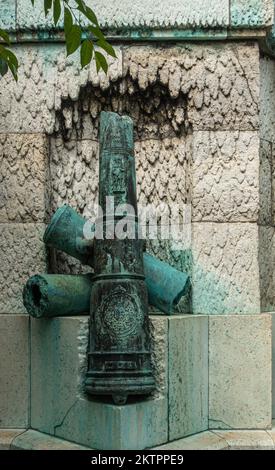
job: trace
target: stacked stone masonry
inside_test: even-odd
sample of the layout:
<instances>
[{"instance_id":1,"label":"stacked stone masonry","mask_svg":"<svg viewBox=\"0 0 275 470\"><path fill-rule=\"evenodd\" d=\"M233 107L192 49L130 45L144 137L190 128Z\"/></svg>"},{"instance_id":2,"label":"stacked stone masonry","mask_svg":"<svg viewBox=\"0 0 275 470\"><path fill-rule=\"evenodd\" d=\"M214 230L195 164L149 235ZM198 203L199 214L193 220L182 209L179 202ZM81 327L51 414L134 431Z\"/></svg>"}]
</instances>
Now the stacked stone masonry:
<instances>
[{"instance_id":1,"label":"stacked stone masonry","mask_svg":"<svg viewBox=\"0 0 275 470\"><path fill-rule=\"evenodd\" d=\"M119 4L114 0L86 0L87 4L91 6L97 14L101 25L108 30L118 29L129 33L132 30L164 28L172 29L176 27L181 30L195 29L209 30L217 28L222 29L228 27L242 29L253 29L261 28L265 29L273 24L273 17L274 13L272 0L228 0L202 0L196 4L188 0L183 1L177 0L166 0L165 11L161 0L139 0L135 9L131 8L132 4L130 0L122 0ZM34 9L28 0L0 0L2 25L14 30L45 29L52 29L52 18L49 14L46 20L43 11L43 5L36 4ZM57 25L57 28L63 27L62 18Z\"/></svg>"},{"instance_id":2,"label":"stacked stone masonry","mask_svg":"<svg viewBox=\"0 0 275 470\"><path fill-rule=\"evenodd\" d=\"M142 448L154 446L211 428L271 428L271 327L269 315L257 315L274 309L274 163L274 61L260 57L257 41L244 40L239 42L179 43L130 45L116 44L117 60L112 59L107 76L102 73L96 74L94 63L81 71L77 54L65 60L64 44L53 43L16 45L15 50L21 63L18 85L8 75L0 82L0 157L1 161L0 220L0 254L2 262L0 272L0 322L9 333L4 348L15 351L14 355L5 354L14 364L10 378L6 364L0 363L7 381L0 386L0 393L7 396L1 408L0 427L21 428L31 426L40 431L96 448ZM103 109L131 115L134 122L138 194L140 204L188 204L191 208L191 225L189 245L185 242L190 233L183 232L184 249L173 248L169 241L148 241L148 250L179 269L188 271L192 280L191 315L168 317L151 316L154 367L158 389L151 399L121 407L89 400L83 391L83 378L85 373L88 324L87 317L32 321L30 326L21 301L22 286L29 276L37 272L78 272L83 269L76 261L59 253L47 253L41 241L45 225L56 208L67 202L87 217L94 218L98 191L98 134L99 114ZM159 1L139 2L141 8L129 13L129 0L121 1L118 19L111 14L114 2L96 2L90 4L102 12L102 24L110 28L139 29L145 9L149 11L144 27L168 28L177 21L180 28L266 28L273 22L273 2L267 0L210 2L205 0L198 6L191 2L168 1L165 18L160 14ZM45 21L38 7L33 11L26 0L10 1L0 0L2 26L23 30L37 26L48 29L51 19ZM29 361L31 361L31 389L29 393ZM23 399L18 401L18 390L21 386ZM23 7L28 8L29 14L21 14ZM12 414L14 402L19 405Z\"/></svg>"},{"instance_id":3,"label":"stacked stone masonry","mask_svg":"<svg viewBox=\"0 0 275 470\"><path fill-rule=\"evenodd\" d=\"M166 48L152 46L117 47L118 59L110 67L107 77L94 74L94 65L80 72L76 57L65 61L62 45L20 47L18 51L23 60L22 76L18 86L8 77L2 91L0 127L10 134L3 136L3 152L9 156L7 185L3 187L4 195L1 210L5 223L8 216L16 222L45 221L57 207L68 202L85 216L95 218L93 206L97 199L98 159L98 117L102 108L130 114L135 122L138 190L140 203L191 204L193 225L191 243L180 254L167 243L156 242L150 243L148 249L181 269L188 270L193 277L203 282L193 283L193 313L258 313L260 298L257 261L259 242L256 226L260 213L268 209L261 207L259 167L259 51L255 42L200 45L192 44ZM211 247L211 232L206 252L198 233L208 227L221 239L233 229L236 261L232 267L232 251L223 245ZM60 272L80 272L79 264L58 253L51 261L51 269ZM250 262L245 261L246 247L242 255L238 240L244 230L248 235L246 243L251 245L253 255ZM208 306L207 291L218 273L221 286ZM39 170L32 186L33 198L25 197L35 168L28 164L35 157ZM15 162L14 148L22 154L22 159ZM242 283L246 276L253 278L253 284ZM203 250L205 267L199 263ZM13 139L11 131L21 135ZM22 183L22 192L14 191Z\"/></svg>"}]
</instances>

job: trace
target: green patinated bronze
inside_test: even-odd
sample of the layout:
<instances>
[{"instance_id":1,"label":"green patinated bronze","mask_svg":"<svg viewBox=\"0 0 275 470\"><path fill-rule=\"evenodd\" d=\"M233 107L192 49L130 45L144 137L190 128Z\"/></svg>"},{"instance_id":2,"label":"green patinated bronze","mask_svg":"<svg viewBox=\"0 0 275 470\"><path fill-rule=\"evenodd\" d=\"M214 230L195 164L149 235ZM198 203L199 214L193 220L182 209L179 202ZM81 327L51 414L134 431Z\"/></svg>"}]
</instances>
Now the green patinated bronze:
<instances>
[{"instance_id":1,"label":"green patinated bronze","mask_svg":"<svg viewBox=\"0 0 275 470\"><path fill-rule=\"evenodd\" d=\"M156 307L166 314L172 314L181 298L186 295L190 286L190 281L189 276L185 273L177 270L166 263L146 253L143 253L143 260L146 286L148 290L149 304ZM92 241L85 244L85 240L80 244L77 240L83 240L83 228L86 220L74 211L70 206L66 205L58 209L54 215L45 233L44 240L47 245L60 249L80 260L83 264L87 264L93 267L94 263L93 255L91 257L87 248L92 249ZM68 240L67 234L71 234L70 240ZM84 313L79 308L78 313ZM78 233L78 237L74 236Z\"/></svg>"},{"instance_id":2,"label":"green patinated bronze","mask_svg":"<svg viewBox=\"0 0 275 470\"><path fill-rule=\"evenodd\" d=\"M74 276L74 275L41 274L30 277L25 286L23 292L23 303L29 314L36 318L73 315L89 311L89 306L92 282L92 274Z\"/></svg>"},{"instance_id":3,"label":"green patinated bronze","mask_svg":"<svg viewBox=\"0 0 275 470\"><path fill-rule=\"evenodd\" d=\"M172 314L182 297L186 295L191 286L190 279L186 273L179 271L168 264L159 260L145 252L143 256L144 264L144 268L146 279L146 283L148 291L148 297L149 303L167 314Z\"/></svg>"},{"instance_id":4,"label":"green patinated bronze","mask_svg":"<svg viewBox=\"0 0 275 470\"><path fill-rule=\"evenodd\" d=\"M123 405L127 400L128 395L149 395L155 387L151 364L150 342L148 318L148 291L151 303L167 313L171 313L181 297L187 293L190 283L188 276L144 252L144 241L140 239L137 212L136 181L134 153L133 126L131 119L112 113L102 112L100 126L99 200L101 211L97 220L90 228L95 236L91 241L84 237L84 227L87 221L68 206L64 206L57 210L45 232L44 239L46 244L60 249L77 258L83 263L94 267L94 274L89 276L44 275L31 277L24 289L24 303L30 314L36 317L82 313L87 309L88 299L90 295L90 336L88 360L88 368L85 384L86 392L92 395L112 395L114 402ZM126 214L132 227L135 236L118 236L114 227L125 222ZM105 198L113 196L112 212L111 214ZM97 236L98 227L101 235Z\"/></svg>"},{"instance_id":5,"label":"green patinated bronze","mask_svg":"<svg viewBox=\"0 0 275 470\"><path fill-rule=\"evenodd\" d=\"M143 268L143 240L131 240L108 236L111 222L107 215L106 196L114 197L115 219L116 224L126 216L125 211L120 212L116 210L120 204L128 204L136 210L137 206L133 132L133 124L131 119L114 113L102 112L100 119L99 201L104 216L95 222L102 226L104 237L100 238L95 237L93 250L95 274L93 280L90 309L90 349L88 357L88 371L86 375L85 387L88 394L97 395L112 395L115 404L125 404L128 395L149 395L155 387L151 364L148 309L148 297ZM134 217L135 232L138 236L138 219Z\"/></svg>"},{"instance_id":6,"label":"green patinated bronze","mask_svg":"<svg viewBox=\"0 0 275 470\"><path fill-rule=\"evenodd\" d=\"M32 276L27 282L24 288L23 295L24 304L29 314L36 318L45 317L78 315L86 313L89 311L92 284L91 283L92 275L72 275L50 274ZM145 278L148 294L149 304L156 307L163 312L167 314L172 314L182 297L185 296L190 288L190 281L189 276L185 273L177 270L166 263L148 254L144 253L143 255Z\"/></svg>"},{"instance_id":7,"label":"green patinated bronze","mask_svg":"<svg viewBox=\"0 0 275 470\"><path fill-rule=\"evenodd\" d=\"M67 205L64 205L56 211L44 234L43 240L47 245L55 247L80 260L84 264L93 265L93 241L90 241L84 238L83 229L85 221L74 209Z\"/></svg>"}]
</instances>

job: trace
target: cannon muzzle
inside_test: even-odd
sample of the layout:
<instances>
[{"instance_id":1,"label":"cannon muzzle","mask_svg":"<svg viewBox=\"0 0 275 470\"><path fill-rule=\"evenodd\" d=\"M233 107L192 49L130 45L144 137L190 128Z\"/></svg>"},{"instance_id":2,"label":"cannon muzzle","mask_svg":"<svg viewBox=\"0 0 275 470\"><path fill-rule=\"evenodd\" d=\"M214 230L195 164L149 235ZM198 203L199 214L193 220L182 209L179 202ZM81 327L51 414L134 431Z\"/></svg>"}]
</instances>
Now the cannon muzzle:
<instances>
[{"instance_id":1,"label":"cannon muzzle","mask_svg":"<svg viewBox=\"0 0 275 470\"><path fill-rule=\"evenodd\" d=\"M29 278L23 290L23 303L29 314L35 318L74 315L90 311L89 310L92 282L92 274L82 275L69 275L47 274L38 274Z\"/></svg>"}]
</instances>

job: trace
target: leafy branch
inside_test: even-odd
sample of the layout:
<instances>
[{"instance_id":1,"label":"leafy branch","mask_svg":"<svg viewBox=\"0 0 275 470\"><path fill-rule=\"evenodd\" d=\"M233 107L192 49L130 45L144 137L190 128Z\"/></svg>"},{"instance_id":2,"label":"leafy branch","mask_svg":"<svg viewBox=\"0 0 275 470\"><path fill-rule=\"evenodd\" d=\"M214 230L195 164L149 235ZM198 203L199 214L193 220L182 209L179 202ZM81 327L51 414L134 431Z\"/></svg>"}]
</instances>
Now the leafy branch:
<instances>
[{"instance_id":1,"label":"leafy branch","mask_svg":"<svg viewBox=\"0 0 275 470\"><path fill-rule=\"evenodd\" d=\"M87 5L84 0L74 0L73 5L71 0L43 0L45 17L51 12L56 27L60 19L63 11L63 18L66 48L67 56L73 54L76 50L80 49L80 62L82 68L89 64L94 59L98 73L102 69L106 74L108 70L108 63L105 57L104 52L108 55L116 58L115 50L105 37L99 26L97 17L93 10ZM0 28L0 75L4 76L9 70L17 81L19 64L15 55L10 49L10 39L8 33ZM88 26L83 28L83 19L88 20ZM34 7L36 0L30 0ZM83 40L84 29L87 37Z\"/></svg>"},{"instance_id":2,"label":"leafy branch","mask_svg":"<svg viewBox=\"0 0 275 470\"><path fill-rule=\"evenodd\" d=\"M3 76L10 70L10 71L17 82L18 77L17 76L18 65L19 67L18 61L15 55L10 49L5 46L5 44L10 45L10 39L8 33L1 29L0 30L0 37L2 41L0 44L0 75Z\"/></svg>"}]
</instances>

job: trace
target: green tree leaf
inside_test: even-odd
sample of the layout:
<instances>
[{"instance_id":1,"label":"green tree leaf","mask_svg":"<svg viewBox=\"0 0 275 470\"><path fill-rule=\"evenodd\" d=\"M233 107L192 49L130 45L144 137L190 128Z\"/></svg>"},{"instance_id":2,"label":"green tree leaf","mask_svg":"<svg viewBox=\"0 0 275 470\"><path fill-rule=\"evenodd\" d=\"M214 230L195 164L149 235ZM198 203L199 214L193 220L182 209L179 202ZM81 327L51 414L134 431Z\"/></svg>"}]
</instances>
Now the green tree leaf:
<instances>
[{"instance_id":1,"label":"green tree leaf","mask_svg":"<svg viewBox=\"0 0 275 470\"><path fill-rule=\"evenodd\" d=\"M60 0L54 0L54 22L55 26L56 26L60 17L61 13L61 7Z\"/></svg>"},{"instance_id":2,"label":"green tree leaf","mask_svg":"<svg viewBox=\"0 0 275 470\"><path fill-rule=\"evenodd\" d=\"M15 80L18 81L17 67L16 67L12 64L8 64L10 70Z\"/></svg>"},{"instance_id":3,"label":"green tree leaf","mask_svg":"<svg viewBox=\"0 0 275 470\"><path fill-rule=\"evenodd\" d=\"M47 15L50 10L52 6L52 0L44 0L44 6L45 16L47 16Z\"/></svg>"},{"instance_id":4,"label":"green tree leaf","mask_svg":"<svg viewBox=\"0 0 275 470\"><path fill-rule=\"evenodd\" d=\"M105 73L106 74L108 70L108 64L104 56L100 52L96 51L95 50L95 54L96 64L97 72L102 68Z\"/></svg>"},{"instance_id":5,"label":"green tree leaf","mask_svg":"<svg viewBox=\"0 0 275 470\"><path fill-rule=\"evenodd\" d=\"M92 9L86 5L84 1L82 0L76 0L78 10L92 23L98 26L98 21L96 15Z\"/></svg>"},{"instance_id":6,"label":"green tree leaf","mask_svg":"<svg viewBox=\"0 0 275 470\"><path fill-rule=\"evenodd\" d=\"M67 55L69 55L73 53L77 50L81 43L81 30L80 26L74 24L66 36L66 41Z\"/></svg>"},{"instance_id":7,"label":"green tree leaf","mask_svg":"<svg viewBox=\"0 0 275 470\"><path fill-rule=\"evenodd\" d=\"M66 6L64 9L64 28L65 36L67 36L73 25L73 20L72 15L70 11Z\"/></svg>"},{"instance_id":8,"label":"green tree leaf","mask_svg":"<svg viewBox=\"0 0 275 470\"><path fill-rule=\"evenodd\" d=\"M92 59L93 55L93 49L94 51L93 44L89 39L85 39L87 40L84 40L81 46L81 66L84 67L90 63Z\"/></svg>"},{"instance_id":9,"label":"green tree leaf","mask_svg":"<svg viewBox=\"0 0 275 470\"><path fill-rule=\"evenodd\" d=\"M89 27L88 25L88 29L92 34L92 35L99 39L105 40L105 38L103 34L98 26L95 27L90 25Z\"/></svg>"},{"instance_id":10,"label":"green tree leaf","mask_svg":"<svg viewBox=\"0 0 275 470\"><path fill-rule=\"evenodd\" d=\"M93 23L98 26L98 21L96 15L92 9L90 7L86 6L86 8L85 15L87 19Z\"/></svg>"},{"instance_id":11,"label":"green tree leaf","mask_svg":"<svg viewBox=\"0 0 275 470\"><path fill-rule=\"evenodd\" d=\"M77 9L82 13L85 15L86 11L86 6L84 2L85 1L80 0L76 0L77 5Z\"/></svg>"},{"instance_id":12,"label":"green tree leaf","mask_svg":"<svg viewBox=\"0 0 275 470\"><path fill-rule=\"evenodd\" d=\"M0 75L3 76L8 72L8 65L6 61L2 58L0 56Z\"/></svg>"},{"instance_id":13,"label":"green tree leaf","mask_svg":"<svg viewBox=\"0 0 275 470\"><path fill-rule=\"evenodd\" d=\"M2 72L5 74L7 70L7 66L9 68L15 79L17 81L18 60L13 52L6 48L2 45L0 45L0 55L2 67L1 68Z\"/></svg>"},{"instance_id":14,"label":"green tree leaf","mask_svg":"<svg viewBox=\"0 0 275 470\"><path fill-rule=\"evenodd\" d=\"M111 44L106 41L107 40L101 39L99 40L98 40L96 44L101 48L107 52L110 55L115 58L116 58L116 54L114 49Z\"/></svg>"},{"instance_id":15,"label":"green tree leaf","mask_svg":"<svg viewBox=\"0 0 275 470\"><path fill-rule=\"evenodd\" d=\"M7 32L1 29L0 30L0 37L8 44L10 44L10 41L9 36Z\"/></svg>"},{"instance_id":16,"label":"green tree leaf","mask_svg":"<svg viewBox=\"0 0 275 470\"><path fill-rule=\"evenodd\" d=\"M106 73L108 69L108 64L104 55L98 51L94 52L94 45L96 45L109 55L116 57L115 49L109 44L99 26L96 14L86 3L84 0L74 0L78 10L89 22L88 27L91 37L87 39L81 44L82 27L81 22L74 12L75 8L71 5L70 0L43 0L45 16L47 16L53 6L53 18L55 26L61 17L62 5L64 6L64 27L67 55L73 54L81 45L80 55L81 61L81 66L84 67L89 64L91 60L95 60L97 71L101 69ZM17 81L18 62L16 56L2 44L6 43L10 46L10 41L8 33L4 30L0 29L0 56L0 75L3 76L9 69ZM35 5L35 0L31 0L32 7Z\"/></svg>"},{"instance_id":17,"label":"green tree leaf","mask_svg":"<svg viewBox=\"0 0 275 470\"><path fill-rule=\"evenodd\" d=\"M8 49L4 47L1 44L0 49L0 54L2 58L7 61L7 62L9 66L9 63L13 64L17 69L19 65L18 62L18 61L14 53Z\"/></svg>"}]
</instances>

